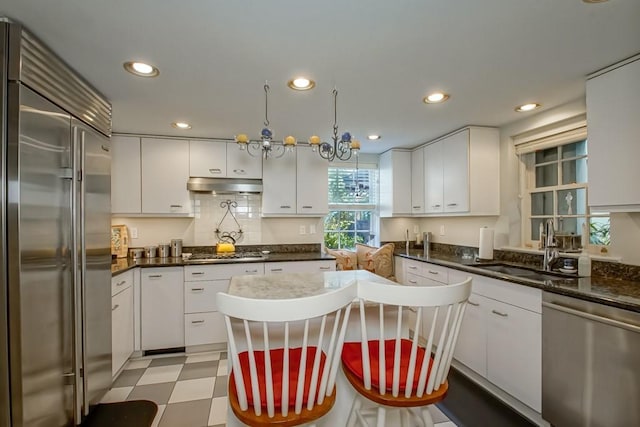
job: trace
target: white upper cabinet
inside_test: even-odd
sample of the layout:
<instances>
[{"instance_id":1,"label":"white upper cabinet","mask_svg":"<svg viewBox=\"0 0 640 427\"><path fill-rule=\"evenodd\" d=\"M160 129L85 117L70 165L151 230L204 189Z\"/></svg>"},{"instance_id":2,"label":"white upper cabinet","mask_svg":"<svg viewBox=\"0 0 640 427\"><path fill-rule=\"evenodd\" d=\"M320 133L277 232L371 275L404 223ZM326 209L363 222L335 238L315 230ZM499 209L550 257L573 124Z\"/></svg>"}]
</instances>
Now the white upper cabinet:
<instances>
[{"instance_id":1,"label":"white upper cabinet","mask_svg":"<svg viewBox=\"0 0 640 427\"><path fill-rule=\"evenodd\" d=\"M118 136L113 136L111 140L111 212L115 214L141 214L141 185L140 138L136 137Z\"/></svg>"},{"instance_id":2,"label":"white upper cabinet","mask_svg":"<svg viewBox=\"0 0 640 427\"><path fill-rule=\"evenodd\" d=\"M142 138L141 142L142 192L142 214L162 214L183 215L192 214L190 195L186 187L189 176L189 141L168 139Z\"/></svg>"},{"instance_id":3,"label":"white upper cabinet","mask_svg":"<svg viewBox=\"0 0 640 427\"><path fill-rule=\"evenodd\" d=\"M435 141L424 147L425 213L430 214L473 215L500 215L500 155L499 130L494 128L468 127Z\"/></svg>"},{"instance_id":4,"label":"white upper cabinet","mask_svg":"<svg viewBox=\"0 0 640 427\"><path fill-rule=\"evenodd\" d=\"M637 165L637 160L640 156L640 121L637 116L640 109L640 55L622 63L617 64L590 78L586 85L588 143L588 201L590 206L610 211L640 211L640 191L634 183L640 182L640 169Z\"/></svg>"},{"instance_id":5,"label":"white upper cabinet","mask_svg":"<svg viewBox=\"0 0 640 427\"><path fill-rule=\"evenodd\" d=\"M269 216L285 215L296 214L297 207L296 200L296 151L292 153L286 153L282 158L268 158L263 161L263 182L262 205L262 215Z\"/></svg>"},{"instance_id":6,"label":"white upper cabinet","mask_svg":"<svg viewBox=\"0 0 640 427\"><path fill-rule=\"evenodd\" d=\"M424 146L412 152L411 157L411 206L413 214L425 213L425 189L424 182L425 184L424 173Z\"/></svg>"},{"instance_id":7,"label":"white upper cabinet","mask_svg":"<svg viewBox=\"0 0 640 427\"><path fill-rule=\"evenodd\" d=\"M404 216L408 216L412 214L411 203L411 151L398 150L392 149L381 154L379 161L380 193L380 217Z\"/></svg>"},{"instance_id":8,"label":"white upper cabinet","mask_svg":"<svg viewBox=\"0 0 640 427\"><path fill-rule=\"evenodd\" d=\"M296 200L297 214L320 215L326 215L328 212L328 161L322 158L308 146L300 146L296 148L297 153L297 179Z\"/></svg>"},{"instance_id":9,"label":"white upper cabinet","mask_svg":"<svg viewBox=\"0 0 640 427\"><path fill-rule=\"evenodd\" d=\"M227 143L218 141L192 140L189 143L189 173L191 177L201 177L222 178L227 176Z\"/></svg>"},{"instance_id":10,"label":"white upper cabinet","mask_svg":"<svg viewBox=\"0 0 640 427\"><path fill-rule=\"evenodd\" d=\"M226 158L227 178L237 178L258 179L262 178L262 158L249 155L246 150L240 150L236 143L227 143Z\"/></svg>"}]
</instances>

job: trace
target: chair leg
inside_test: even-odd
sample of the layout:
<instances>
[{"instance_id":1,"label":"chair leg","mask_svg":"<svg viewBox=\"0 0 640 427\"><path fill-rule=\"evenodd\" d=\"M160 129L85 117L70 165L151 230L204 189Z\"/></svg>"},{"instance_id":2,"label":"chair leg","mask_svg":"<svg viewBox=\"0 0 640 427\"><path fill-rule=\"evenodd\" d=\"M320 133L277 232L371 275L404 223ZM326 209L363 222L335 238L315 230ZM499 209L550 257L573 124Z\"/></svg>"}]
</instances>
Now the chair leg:
<instances>
[{"instance_id":1,"label":"chair leg","mask_svg":"<svg viewBox=\"0 0 640 427\"><path fill-rule=\"evenodd\" d=\"M377 421L377 427L385 427L386 410L383 406L379 406L378 408Z\"/></svg>"},{"instance_id":2,"label":"chair leg","mask_svg":"<svg viewBox=\"0 0 640 427\"><path fill-rule=\"evenodd\" d=\"M425 425L425 427L434 427L434 423L431 415L429 410L428 409L429 406L427 406L422 409L422 418Z\"/></svg>"},{"instance_id":3,"label":"chair leg","mask_svg":"<svg viewBox=\"0 0 640 427\"><path fill-rule=\"evenodd\" d=\"M357 414L360 409L362 405L362 403L361 399L357 396L355 396L354 399L348 419L346 425L346 427L354 427L357 419Z\"/></svg>"}]
</instances>

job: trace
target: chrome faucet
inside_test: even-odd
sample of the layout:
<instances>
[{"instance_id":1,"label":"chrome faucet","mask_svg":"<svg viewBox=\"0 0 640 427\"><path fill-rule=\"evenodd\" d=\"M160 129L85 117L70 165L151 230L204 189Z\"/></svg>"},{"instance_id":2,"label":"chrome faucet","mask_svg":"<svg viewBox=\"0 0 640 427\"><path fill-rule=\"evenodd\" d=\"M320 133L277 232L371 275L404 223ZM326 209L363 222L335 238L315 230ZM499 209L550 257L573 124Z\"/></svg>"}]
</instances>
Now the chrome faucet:
<instances>
[{"instance_id":1,"label":"chrome faucet","mask_svg":"<svg viewBox=\"0 0 640 427\"><path fill-rule=\"evenodd\" d=\"M555 236L554 222L552 218L551 218L546 221L545 227L545 231L546 237L544 241L544 248L543 269L546 271L551 271L553 262L559 259L559 253L557 247Z\"/></svg>"}]
</instances>

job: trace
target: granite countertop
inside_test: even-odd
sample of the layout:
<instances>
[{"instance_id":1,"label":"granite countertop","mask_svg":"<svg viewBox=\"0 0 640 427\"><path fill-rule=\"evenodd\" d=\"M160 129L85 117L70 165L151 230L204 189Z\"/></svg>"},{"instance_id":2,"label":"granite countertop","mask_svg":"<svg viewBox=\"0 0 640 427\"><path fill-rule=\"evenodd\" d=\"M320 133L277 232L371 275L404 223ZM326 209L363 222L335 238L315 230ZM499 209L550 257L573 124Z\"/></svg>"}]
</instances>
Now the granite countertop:
<instances>
[{"instance_id":1,"label":"granite countertop","mask_svg":"<svg viewBox=\"0 0 640 427\"><path fill-rule=\"evenodd\" d=\"M564 295L633 311L640 312L640 281L634 281L605 277L596 276L579 278L575 276L565 275L559 276L558 279L539 281L516 277L479 268L482 264L497 263L515 265L511 263L505 263L501 261L479 262L472 259L464 259L458 256L433 253L430 257L425 257L419 252L410 251L408 255L404 253L396 253L395 255L410 259L426 262L453 268L471 273L503 280L522 285L538 288L545 291Z\"/></svg>"},{"instance_id":2,"label":"granite countertop","mask_svg":"<svg viewBox=\"0 0 640 427\"><path fill-rule=\"evenodd\" d=\"M336 271L320 273L287 273L275 275L258 275L236 276L232 277L228 290L228 294L247 298L268 299L286 299L307 297L329 292L350 286L356 286L359 281L375 282L397 286L399 284L364 270L352 270L348 271Z\"/></svg>"},{"instance_id":3,"label":"granite countertop","mask_svg":"<svg viewBox=\"0 0 640 427\"><path fill-rule=\"evenodd\" d=\"M259 259L252 259L248 260L238 259L219 260L208 262L199 261L194 262L180 258L143 258L135 260L128 258L120 258L112 260L111 268L112 276L114 276L135 267L168 267L175 266L196 265L238 263L273 262L296 261L311 261L334 260L336 258L322 252L284 252L282 253L272 253L265 255Z\"/></svg>"}]
</instances>

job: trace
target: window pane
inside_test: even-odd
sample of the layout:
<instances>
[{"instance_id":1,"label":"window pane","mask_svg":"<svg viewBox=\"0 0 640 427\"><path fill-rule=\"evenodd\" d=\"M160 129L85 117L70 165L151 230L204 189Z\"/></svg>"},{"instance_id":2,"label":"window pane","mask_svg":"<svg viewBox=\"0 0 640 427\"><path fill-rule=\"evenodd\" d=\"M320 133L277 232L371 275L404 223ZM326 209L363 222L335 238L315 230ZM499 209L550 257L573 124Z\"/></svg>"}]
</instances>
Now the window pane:
<instances>
[{"instance_id":1,"label":"window pane","mask_svg":"<svg viewBox=\"0 0 640 427\"><path fill-rule=\"evenodd\" d=\"M536 164L544 163L558 160L558 147L554 147L548 149L536 151L535 154L535 158Z\"/></svg>"},{"instance_id":2,"label":"window pane","mask_svg":"<svg viewBox=\"0 0 640 427\"><path fill-rule=\"evenodd\" d=\"M340 221L340 211L332 211L325 217L324 226L324 227L326 231L336 230L340 229L338 228Z\"/></svg>"},{"instance_id":3,"label":"window pane","mask_svg":"<svg viewBox=\"0 0 640 427\"><path fill-rule=\"evenodd\" d=\"M583 183L587 182L587 158L580 158L582 159L571 160L562 162L562 184Z\"/></svg>"},{"instance_id":4,"label":"window pane","mask_svg":"<svg viewBox=\"0 0 640 427\"><path fill-rule=\"evenodd\" d=\"M376 177L375 170L369 169L359 169L357 172L355 169L329 168L328 175L329 176L328 183L329 187L328 198L330 204L348 203L349 204L375 204L376 200L375 181Z\"/></svg>"},{"instance_id":5,"label":"window pane","mask_svg":"<svg viewBox=\"0 0 640 427\"><path fill-rule=\"evenodd\" d=\"M557 232L564 234L573 234L577 235L581 233L582 229L582 225L585 221L585 218L559 218L556 225Z\"/></svg>"},{"instance_id":6,"label":"window pane","mask_svg":"<svg viewBox=\"0 0 640 427\"><path fill-rule=\"evenodd\" d=\"M589 240L591 244L604 245L610 245L610 217L590 217L590 236Z\"/></svg>"},{"instance_id":7,"label":"window pane","mask_svg":"<svg viewBox=\"0 0 640 427\"><path fill-rule=\"evenodd\" d=\"M550 186L554 186L558 184L557 169L557 164L551 164L544 166L536 166L535 170L536 174L536 186L537 188Z\"/></svg>"},{"instance_id":8,"label":"window pane","mask_svg":"<svg viewBox=\"0 0 640 427\"><path fill-rule=\"evenodd\" d=\"M531 240L533 241L537 241L540 239L540 235L539 231L541 224L543 227L543 231L544 229L544 223L546 222L547 218L534 218L536 219L531 219Z\"/></svg>"},{"instance_id":9,"label":"window pane","mask_svg":"<svg viewBox=\"0 0 640 427\"><path fill-rule=\"evenodd\" d=\"M585 140L574 143L562 146L562 158L566 158L577 157L587 155L587 144L586 140Z\"/></svg>"},{"instance_id":10,"label":"window pane","mask_svg":"<svg viewBox=\"0 0 640 427\"><path fill-rule=\"evenodd\" d=\"M356 211L356 230L361 231L371 231L371 213L368 211Z\"/></svg>"},{"instance_id":11,"label":"window pane","mask_svg":"<svg viewBox=\"0 0 640 427\"><path fill-rule=\"evenodd\" d=\"M355 212L345 211L340 211L338 226L338 230L355 230Z\"/></svg>"},{"instance_id":12,"label":"window pane","mask_svg":"<svg viewBox=\"0 0 640 427\"><path fill-rule=\"evenodd\" d=\"M553 194L552 190L547 192L540 192L531 194L531 215L553 215Z\"/></svg>"},{"instance_id":13,"label":"window pane","mask_svg":"<svg viewBox=\"0 0 640 427\"><path fill-rule=\"evenodd\" d=\"M558 191L558 215L586 215L586 189L575 189L573 190L562 190Z\"/></svg>"}]
</instances>

